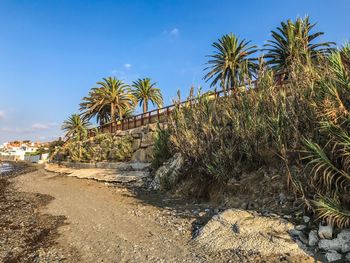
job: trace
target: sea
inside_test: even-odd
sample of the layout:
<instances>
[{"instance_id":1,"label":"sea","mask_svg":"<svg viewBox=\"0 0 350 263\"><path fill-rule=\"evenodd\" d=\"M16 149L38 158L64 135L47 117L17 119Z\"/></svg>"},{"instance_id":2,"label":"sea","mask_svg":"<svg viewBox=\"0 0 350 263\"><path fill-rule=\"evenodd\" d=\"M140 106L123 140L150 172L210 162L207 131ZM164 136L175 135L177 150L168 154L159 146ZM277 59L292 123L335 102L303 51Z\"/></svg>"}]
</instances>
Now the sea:
<instances>
[{"instance_id":1,"label":"sea","mask_svg":"<svg viewBox=\"0 0 350 263\"><path fill-rule=\"evenodd\" d=\"M0 176L5 173L11 171L13 168L14 167L10 164L5 162L1 162L3 163L0 163Z\"/></svg>"}]
</instances>

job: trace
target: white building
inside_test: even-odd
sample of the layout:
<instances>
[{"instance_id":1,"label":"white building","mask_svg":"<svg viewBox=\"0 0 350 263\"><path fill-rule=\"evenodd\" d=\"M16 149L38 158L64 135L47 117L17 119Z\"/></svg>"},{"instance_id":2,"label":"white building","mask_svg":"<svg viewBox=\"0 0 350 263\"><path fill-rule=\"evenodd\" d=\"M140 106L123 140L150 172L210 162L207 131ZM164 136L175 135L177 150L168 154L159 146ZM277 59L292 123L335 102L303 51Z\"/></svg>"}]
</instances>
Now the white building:
<instances>
[{"instance_id":1,"label":"white building","mask_svg":"<svg viewBox=\"0 0 350 263\"><path fill-rule=\"evenodd\" d=\"M26 154L36 152L39 148L37 144L28 142L29 143L17 142L8 142L10 143L5 143L3 144L1 150L0 155L5 157L10 157L10 159L17 160L25 160L25 156Z\"/></svg>"}]
</instances>

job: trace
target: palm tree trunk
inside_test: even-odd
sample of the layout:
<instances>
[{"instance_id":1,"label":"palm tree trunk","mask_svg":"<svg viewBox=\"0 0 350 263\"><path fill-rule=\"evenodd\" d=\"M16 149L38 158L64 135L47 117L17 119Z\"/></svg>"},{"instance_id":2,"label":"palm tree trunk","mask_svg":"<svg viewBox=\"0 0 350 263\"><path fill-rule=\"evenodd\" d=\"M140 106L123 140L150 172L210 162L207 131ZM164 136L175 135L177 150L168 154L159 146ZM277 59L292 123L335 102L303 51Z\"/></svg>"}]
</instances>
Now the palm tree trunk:
<instances>
[{"instance_id":1,"label":"palm tree trunk","mask_svg":"<svg viewBox=\"0 0 350 263\"><path fill-rule=\"evenodd\" d=\"M225 84L225 81L223 77L221 79L221 83L222 89L224 92L224 96L226 97L227 96L227 92Z\"/></svg>"},{"instance_id":2,"label":"palm tree trunk","mask_svg":"<svg viewBox=\"0 0 350 263\"><path fill-rule=\"evenodd\" d=\"M113 126L117 126L115 125L116 123L115 110L114 103L111 103L111 124L113 129Z\"/></svg>"},{"instance_id":3,"label":"palm tree trunk","mask_svg":"<svg viewBox=\"0 0 350 263\"><path fill-rule=\"evenodd\" d=\"M144 100L143 107L143 113L146 113L148 110L148 100Z\"/></svg>"}]
</instances>

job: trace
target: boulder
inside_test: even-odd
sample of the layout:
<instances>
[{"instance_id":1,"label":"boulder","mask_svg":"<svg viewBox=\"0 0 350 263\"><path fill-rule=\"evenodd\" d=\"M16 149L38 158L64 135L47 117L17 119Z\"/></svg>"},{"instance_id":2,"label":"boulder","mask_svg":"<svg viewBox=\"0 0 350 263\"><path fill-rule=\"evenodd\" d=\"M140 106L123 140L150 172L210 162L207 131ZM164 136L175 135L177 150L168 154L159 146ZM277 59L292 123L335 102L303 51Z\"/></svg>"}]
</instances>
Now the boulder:
<instances>
[{"instance_id":1,"label":"boulder","mask_svg":"<svg viewBox=\"0 0 350 263\"><path fill-rule=\"evenodd\" d=\"M319 227L318 234L321 239L331 239L333 235L333 227L330 225L328 225L324 226L320 224Z\"/></svg>"},{"instance_id":2,"label":"boulder","mask_svg":"<svg viewBox=\"0 0 350 263\"><path fill-rule=\"evenodd\" d=\"M142 133L132 133L131 135L133 138L140 139L142 137Z\"/></svg>"},{"instance_id":3,"label":"boulder","mask_svg":"<svg viewBox=\"0 0 350 263\"><path fill-rule=\"evenodd\" d=\"M278 258L282 256L289 255L290 258L298 261L302 258L307 262L314 262L297 244L287 232L294 228L293 224L283 219L276 217L267 217L259 215L255 212L236 209L229 209L215 216L199 231L198 236L193 240L206 249L215 253L227 251L241 251L249 256L258 255L264 257L269 257L274 256Z\"/></svg>"},{"instance_id":4,"label":"boulder","mask_svg":"<svg viewBox=\"0 0 350 263\"><path fill-rule=\"evenodd\" d=\"M350 241L350 230L348 229L343 229L337 236L337 238L342 240L345 241Z\"/></svg>"},{"instance_id":5,"label":"boulder","mask_svg":"<svg viewBox=\"0 0 350 263\"><path fill-rule=\"evenodd\" d=\"M342 255L335 251L330 251L326 253L325 256L328 262L333 262L339 260L343 259L342 258Z\"/></svg>"},{"instance_id":6,"label":"boulder","mask_svg":"<svg viewBox=\"0 0 350 263\"><path fill-rule=\"evenodd\" d=\"M141 141L141 148L144 148L154 145L155 141L154 134L153 132L149 132L145 134L144 134Z\"/></svg>"},{"instance_id":7,"label":"boulder","mask_svg":"<svg viewBox=\"0 0 350 263\"><path fill-rule=\"evenodd\" d=\"M181 154L180 153L176 153L171 159L164 163L164 165L159 168L156 172L155 177L151 185L151 189L152 188L155 190L165 190L169 189L174 185L177 183L178 179L179 176L184 164L184 160Z\"/></svg>"},{"instance_id":8,"label":"boulder","mask_svg":"<svg viewBox=\"0 0 350 263\"><path fill-rule=\"evenodd\" d=\"M342 243L340 239L337 238L332 240L325 239L321 239L318 244L319 248L320 249L326 251L341 251Z\"/></svg>"},{"instance_id":9,"label":"boulder","mask_svg":"<svg viewBox=\"0 0 350 263\"><path fill-rule=\"evenodd\" d=\"M153 156L153 152L154 148L153 147L149 147L147 148L141 148L135 151L133 155L132 156L131 160L135 162L135 161L138 162L147 163L152 161Z\"/></svg>"},{"instance_id":10,"label":"boulder","mask_svg":"<svg viewBox=\"0 0 350 263\"><path fill-rule=\"evenodd\" d=\"M318 244L319 240L317 230L312 230L309 232L308 245L311 246L316 246Z\"/></svg>"},{"instance_id":11,"label":"boulder","mask_svg":"<svg viewBox=\"0 0 350 263\"><path fill-rule=\"evenodd\" d=\"M144 129L144 127L140 126L142 127L139 127L129 130L130 135L134 137L134 135L138 135L137 136L142 134Z\"/></svg>"},{"instance_id":12,"label":"boulder","mask_svg":"<svg viewBox=\"0 0 350 263\"><path fill-rule=\"evenodd\" d=\"M117 130L119 131L116 131L115 135L119 137L126 136L127 132L128 131Z\"/></svg>"},{"instance_id":13,"label":"boulder","mask_svg":"<svg viewBox=\"0 0 350 263\"><path fill-rule=\"evenodd\" d=\"M134 139L132 143L132 151L134 152L140 148L141 143L141 139Z\"/></svg>"},{"instance_id":14,"label":"boulder","mask_svg":"<svg viewBox=\"0 0 350 263\"><path fill-rule=\"evenodd\" d=\"M341 252L344 253L350 252L350 241L346 241L345 243L342 243L341 248Z\"/></svg>"}]
</instances>

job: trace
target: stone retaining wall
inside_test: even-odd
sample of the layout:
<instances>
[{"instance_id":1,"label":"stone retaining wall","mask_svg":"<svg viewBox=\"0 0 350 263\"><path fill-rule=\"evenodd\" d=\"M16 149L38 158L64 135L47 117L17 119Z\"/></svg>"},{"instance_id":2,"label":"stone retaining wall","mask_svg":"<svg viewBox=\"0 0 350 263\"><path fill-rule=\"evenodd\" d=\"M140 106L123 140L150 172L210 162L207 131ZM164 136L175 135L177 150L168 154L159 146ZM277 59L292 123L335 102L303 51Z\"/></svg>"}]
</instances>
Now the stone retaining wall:
<instances>
[{"instance_id":1,"label":"stone retaining wall","mask_svg":"<svg viewBox=\"0 0 350 263\"><path fill-rule=\"evenodd\" d=\"M117 131L115 136L125 136L129 135L133 138L132 147L133 154L131 160L139 162L151 162L153 154L155 138L156 133L158 124L154 123L155 124L148 124L144 126L124 131ZM167 124L164 123L159 124L161 128L167 128Z\"/></svg>"}]
</instances>

